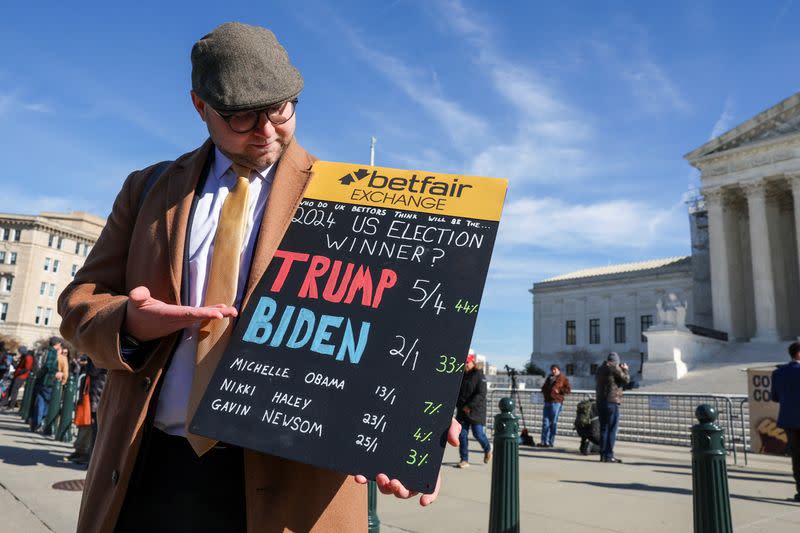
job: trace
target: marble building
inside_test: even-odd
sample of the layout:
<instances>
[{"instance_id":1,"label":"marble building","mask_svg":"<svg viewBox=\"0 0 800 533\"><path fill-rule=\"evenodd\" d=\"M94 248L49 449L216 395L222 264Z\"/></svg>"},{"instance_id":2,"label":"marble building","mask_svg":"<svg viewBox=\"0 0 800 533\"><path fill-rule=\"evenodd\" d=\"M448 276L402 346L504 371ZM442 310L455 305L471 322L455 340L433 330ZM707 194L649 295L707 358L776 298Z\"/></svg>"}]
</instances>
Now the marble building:
<instances>
[{"instance_id":1,"label":"marble building","mask_svg":"<svg viewBox=\"0 0 800 533\"><path fill-rule=\"evenodd\" d=\"M588 376L605 351L618 351L633 367L638 353L644 368L649 353L643 326L657 313L656 300L673 292L686 305L686 324L693 325L691 333L683 329L685 354L692 365L692 353L711 336L725 352L798 338L800 329L800 243L800 93L797 93L685 155L686 160L700 171L702 197L689 201L692 253L689 257L599 268L558 276L534 284L533 362L543 368L553 362L572 365L576 377ZM650 336L665 341L663 331Z\"/></svg>"},{"instance_id":2,"label":"marble building","mask_svg":"<svg viewBox=\"0 0 800 533\"><path fill-rule=\"evenodd\" d=\"M616 350L636 374L641 368L647 348L647 339L643 334L652 325L656 323L659 304L665 302L672 294L678 301L685 302L686 322L690 323L694 320L692 258L688 256L663 259L586 269L558 276L536 283L531 290L534 296L534 346L532 361L545 370L552 364L558 364L577 386L592 386L591 377L608 352ZM589 378L583 384L580 378Z\"/></svg>"},{"instance_id":3,"label":"marble building","mask_svg":"<svg viewBox=\"0 0 800 533\"><path fill-rule=\"evenodd\" d=\"M800 215L800 92L765 111L687 154L685 158L701 172L702 191L708 213L713 319L714 328L728 333L731 341L772 342L796 338L800 333L800 308L796 305L800 291L798 247Z\"/></svg>"}]
</instances>

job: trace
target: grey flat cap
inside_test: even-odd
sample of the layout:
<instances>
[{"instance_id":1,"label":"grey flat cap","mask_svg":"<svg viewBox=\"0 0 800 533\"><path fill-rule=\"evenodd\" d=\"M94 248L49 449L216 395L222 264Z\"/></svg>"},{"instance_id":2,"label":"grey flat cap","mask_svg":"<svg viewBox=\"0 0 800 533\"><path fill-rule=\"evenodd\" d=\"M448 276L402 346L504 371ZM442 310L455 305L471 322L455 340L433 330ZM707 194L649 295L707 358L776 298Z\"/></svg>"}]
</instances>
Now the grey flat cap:
<instances>
[{"instance_id":1,"label":"grey flat cap","mask_svg":"<svg viewBox=\"0 0 800 533\"><path fill-rule=\"evenodd\" d=\"M195 93L217 111L230 112L262 108L294 98L300 93L304 85L302 76L291 63L286 52L271 31L265 28L230 21L218 27L195 44L191 51L192 69L192 87Z\"/></svg>"},{"instance_id":2,"label":"grey flat cap","mask_svg":"<svg viewBox=\"0 0 800 533\"><path fill-rule=\"evenodd\" d=\"M617 352L610 352L607 357L607 361L609 362L616 363L620 363L620 358Z\"/></svg>"}]
</instances>

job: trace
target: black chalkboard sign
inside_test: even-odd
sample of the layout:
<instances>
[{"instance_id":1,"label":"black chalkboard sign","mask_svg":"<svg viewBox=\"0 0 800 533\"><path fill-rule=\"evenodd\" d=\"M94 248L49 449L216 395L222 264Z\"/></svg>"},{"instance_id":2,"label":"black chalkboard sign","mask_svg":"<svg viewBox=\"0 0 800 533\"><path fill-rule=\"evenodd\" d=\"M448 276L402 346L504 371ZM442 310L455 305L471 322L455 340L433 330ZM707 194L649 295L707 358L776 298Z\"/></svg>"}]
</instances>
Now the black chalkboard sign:
<instances>
[{"instance_id":1,"label":"black chalkboard sign","mask_svg":"<svg viewBox=\"0 0 800 533\"><path fill-rule=\"evenodd\" d=\"M433 491L479 307L507 185L506 180L419 172L318 161L314 167L311 183L279 248L238 321L229 344L190 425L190 432L313 465L374 478L380 472L419 492Z\"/></svg>"}]
</instances>

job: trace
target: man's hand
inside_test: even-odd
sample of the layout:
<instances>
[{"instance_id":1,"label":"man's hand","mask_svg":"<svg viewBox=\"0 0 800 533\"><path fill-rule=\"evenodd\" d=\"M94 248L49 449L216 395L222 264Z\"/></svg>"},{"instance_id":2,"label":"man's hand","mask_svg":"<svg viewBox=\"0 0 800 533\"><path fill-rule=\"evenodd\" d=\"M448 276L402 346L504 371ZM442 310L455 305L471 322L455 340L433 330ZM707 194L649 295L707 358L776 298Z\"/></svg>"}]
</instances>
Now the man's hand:
<instances>
[{"instance_id":1,"label":"man's hand","mask_svg":"<svg viewBox=\"0 0 800 533\"><path fill-rule=\"evenodd\" d=\"M60 371L55 374L55 379L60 381L62 378L64 374Z\"/></svg>"},{"instance_id":2,"label":"man's hand","mask_svg":"<svg viewBox=\"0 0 800 533\"><path fill-rule=\"evenodd\" d=\"M395 479L391 479L386 475L381 473L376 476L377 489L384 494L394 494L397 498L406 499L416 496L418 493L405 488L399 480ZM427 506L434 502L438 496L441 484L441 473L437 478L436 485L433 491L429 494L423 494L420 498L419 502L421 506ZM458 446L458 439L461 429L461 425L454 419L452 419L447 438L449 444L453 446ZM356 482L363 484L367 483L368 479L362 475L355 475Z\"/></svg>"},{"instance_id":3,"label":"man's hand","mask_svg":"<svg viewBox=\"0 0 800 533\"><path fill-rule=\"evenodd\" d=\"M223 304L201 307L184 306L167 304L151 297L149 289L143 286L139 286L130 291L126 311L124 330L139 341L147 341L165 336L208 320L220 319L224 317L237 317L237 310L233 307Z\"/></svg>"},{"instance_id":4,"label":"man's hand","mask_svg":"<svg viewBox=\"0 0 800 533\"><path fill-rule=\"evenodd\" d=\"M470 414L471 412L471 408L468 406L463 406L462 409L463 412L467 414Z\"/></svg>"}]
</instances>

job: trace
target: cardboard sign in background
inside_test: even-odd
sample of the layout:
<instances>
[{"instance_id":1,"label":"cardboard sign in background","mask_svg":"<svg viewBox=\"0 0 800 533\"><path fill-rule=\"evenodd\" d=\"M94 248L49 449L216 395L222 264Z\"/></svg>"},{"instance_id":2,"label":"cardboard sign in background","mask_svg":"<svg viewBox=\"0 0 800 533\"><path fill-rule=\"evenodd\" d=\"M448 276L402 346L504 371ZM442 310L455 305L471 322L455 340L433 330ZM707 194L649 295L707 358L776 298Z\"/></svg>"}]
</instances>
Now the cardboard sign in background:
<instances>
[{"instance_id":1,"label":"cardboard sign in background","mask_svg":"<svg viewBox=\"0 0 800 533\"><path fill-rule=\"evenodd\" d=\"M751 449L757 453L781 455L786 455L788 447L788 438L784 430L776 425L779 412L779 404L772 401L771 394L772 374L776 366L758 368L748 368L747 372L748 384L748 391Z\"/></svg>"},{"instance_id":2,"label":"cardboard sign in background","mask_svg":"<svg viewBox=\"0 0 800 533\"><path fill-rule=\"evenodd\" d=\"M433 491L478 311L507 185L506 180L415 172L319 161L314 167L312 181L275 256L238 321L229 344L191 424L194 433L298 461L369 477L383 472L415 491Z\"/></svg>"}]
</instances>

